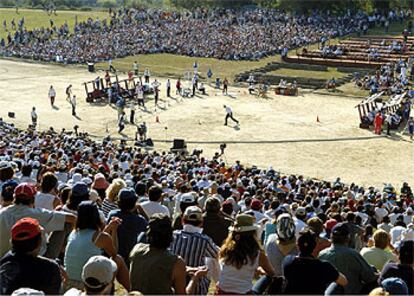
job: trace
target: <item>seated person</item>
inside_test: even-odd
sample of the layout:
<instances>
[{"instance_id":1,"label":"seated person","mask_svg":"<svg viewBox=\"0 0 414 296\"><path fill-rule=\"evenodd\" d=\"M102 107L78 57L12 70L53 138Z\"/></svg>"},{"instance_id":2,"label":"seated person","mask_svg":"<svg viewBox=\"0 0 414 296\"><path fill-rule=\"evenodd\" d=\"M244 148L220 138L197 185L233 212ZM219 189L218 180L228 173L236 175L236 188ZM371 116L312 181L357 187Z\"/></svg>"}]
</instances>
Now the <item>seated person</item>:
<instances>
[{"instance_id":1,"label":"seated person","mask_svg":"<svg viewBox=\"0 0 414 296\"><path fill-rule=\"evenodd\" d=\"M249 94L253 94L255 91L255 85L254 84L250 84L248 88Z\"/></svg>"},{"instance_id":2,"label":"seated person","mask_svg":"<svg viewBox=\"0 0 414 296\"><path fill-rule=\"evenodd\" d=\"M206 95L206 91L205 87L203 83L201 83L198 88L199 91L204 95Z\"/></svg>"}]
</instances>

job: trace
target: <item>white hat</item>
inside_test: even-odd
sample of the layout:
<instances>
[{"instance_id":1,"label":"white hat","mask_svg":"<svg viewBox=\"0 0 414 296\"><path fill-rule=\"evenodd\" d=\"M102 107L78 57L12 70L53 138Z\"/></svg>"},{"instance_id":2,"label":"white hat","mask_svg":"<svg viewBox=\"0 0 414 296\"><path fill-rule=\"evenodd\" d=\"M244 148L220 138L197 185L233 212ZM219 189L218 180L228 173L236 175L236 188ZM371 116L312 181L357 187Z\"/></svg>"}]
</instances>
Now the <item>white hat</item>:
<instances>
[{"instance_id":1,"label":"white hat","mask_svg":"<svg viewBox=\"0 0 414 296\"><path fill-rule=\"evenodd\" d=\"M114 274L117 270L117 266L115 262L110 259L100 255L94 256L89 259L84 266L82 272L82 280L87 287L94 288L99 288L107 285L112 282L114 278ZM99 285L93 286L86 281L88 278L92 278L96 279L99 283Z\"/></svg>"},{"instance_id":2,"label":"white hat","mask_svg":"<svg viewBox=\"0 0 414 296\"><path fill-rule=\"evenodd\" d=\"M183 194L182 194L180 202L183 203L195 203L196 200L195 199L194 195L191 193L185 193Z\"/></svg>"},{"instance_id":3,"label":"white hat","mask_svg":"<svg viewBox=\"0 0 414 296\"><path fill-rule=\"evenodd\" d=\"M10 295L15 296L26 295L37 296L41 296L46 294L42 291L37 290L29 288L20 288L16 290Z\"/></svg>"}]
</instances>

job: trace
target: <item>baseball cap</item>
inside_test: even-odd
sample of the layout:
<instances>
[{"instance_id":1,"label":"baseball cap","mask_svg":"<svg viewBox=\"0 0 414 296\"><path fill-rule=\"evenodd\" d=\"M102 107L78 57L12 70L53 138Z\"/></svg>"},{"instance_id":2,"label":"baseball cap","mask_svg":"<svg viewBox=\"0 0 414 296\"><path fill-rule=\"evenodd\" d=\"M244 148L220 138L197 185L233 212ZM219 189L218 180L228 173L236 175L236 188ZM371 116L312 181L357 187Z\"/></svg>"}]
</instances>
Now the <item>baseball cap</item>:
<instances>
[{"instance_id":1,"label":"baseball cap","mask_svg":"<svg viewBox=\"0 0 414 296\"><path fill-rule=\"evenodd\" d=\"M124 200L137 199L137 196L134 189L130 188L123 188L119 191L118 196L119 200Z\"/></svg>"},{"instance_id":2,"label":"baseball cap","mask_svg":"<svg viewBox=\"0 0 414 296\"><path fill-rule=\"evenodd\" d=\"M82 272L82 280L87 287L97 289L103 287L107 285L112 281L114 277L114 273L117 271L117 267L116 263L112 260L103 256L99 255L98 256L94 256L89 259L84 266ZM96 280L98 283L91 284L89 281L91 278Z\"/></svg>"},{"instance_id":3,"label":"baseball cap","mask_svg":"<svg viewBox=\"0 0 414 296\"><path fill-rule=\"evenodd\" d=\"M191 206L187 208L184 213L184 219L188 221L201 221L202 219L202 211L199 207L195 206Z\"/></svg>"},{"instance_id":4,"label":"baseball cap","mask_svg":"<svg viewBox=\"0 0 414 296\"><path fill-rule=\"evenodd\" d=\"M42 291L37 290L29 288L20 288L16 290L10 295L13 296L33 296L41 296L46 294Z\"/></svg>"},{"instance_id":5,"label":"baseball cap","mask_svg":"<svg viewBox=\"0 0 414 296\"><path fill-rule=\"evenodd\" d=\"M306 209L303 207L298 207L296 210L295 214L297 215L295 216L305 216L306 214Z\"/></svg>"},{"instance_id":6,"label":"baseball cap","mask_svg":"<svg viewBox=\"0 0 414 296\"><path fill-rule=\"evenodd\" d=\"M34 197L36 194L36 190L34 186L28 183L21 183L15 188L14 193L15 196L30 198L34 198Z\"/></svg>"},{"instance_id":7,"label":"baseball cap","mask_svg":"<svg viewBox=\"0 0 414 296\"><path fill-rule=\"evenodd\" d=\"M408 289L407 284L401 279L396 277L393 277L385 279L381 282L381 286L391 295L408 295Z\"/></svg>"},{"instance_id":8,"label":"baseball cap","mask_svg":"<svg viewBox=\"0 0 414 296\"><path fill-rule=\"evenodd\" d=\"M181 201L179 202L184 203L195 203L195 198L193 194L189 193L186 193L181 196Z\"/></svg>"},{"instance_id":9,"label":"baseball cap","mask_svg":"<svg viewBox=\"0 0 414 296\"><path fill-rule=\"evenodd\" d=\"M35 237L41 233L41 228L38 221L36 219L30 218L23 218L19 220L13 225L13 226L11 230L11 236L13 241L22 241L34 238Z\"/></svg>"},{"instance_id":10,"label":"baseball cap","mask_svg":"<svg viewBox=\"0 0 414 296\"><path fill-rule=\"evenodd\" d=\"M337 220L334 219L330 219L326 221L324 225L325 229L329 231L333 229L334 226L338 223Z\"/></svg>"},{"instance_id":11,"label":"baseball cap","mask_svg":"<svg viewBox=\"0 0 414 296\"><path fill-rule=\"evenodd\" d=\"M344 223L337 223L332 229L332 233L333 235L346 236L350 234L349 230L346 224Z\"/></svg>"},{"instance_id":12,"label":"baseball cap","mask_svg":"<svg viewBox=\"0 0 414 296\"><path fill-rule=\"evenodd\" d=\"M261 201L257 199L253 199L251 203L251 208L252 210L256 210L256 211L261 209L262 205L262 202Z\"/></svg>"},{"instance_id":13,"label":"baseball cap","mask_svg":"<svg viewBox=\"0 0 414 296\"><path fill-rule=\"evenodd\" d=\"M19 185L18 184L15 180L7 180L2 186L1 195L3 199L12 199L15 188Z\"/></svg>"},{"instance_id":14,"label":"baseball cap","mask_svg":"<svg viewBox=\"0 0 414 296\"><path fill-rule=\"evenodd\" d=\"M87 185L85 183L81 182L78 182L74 184L72 188L72 195L79 196L84 196L89 194L89 190Z\"/></svg>"}]
</instances>

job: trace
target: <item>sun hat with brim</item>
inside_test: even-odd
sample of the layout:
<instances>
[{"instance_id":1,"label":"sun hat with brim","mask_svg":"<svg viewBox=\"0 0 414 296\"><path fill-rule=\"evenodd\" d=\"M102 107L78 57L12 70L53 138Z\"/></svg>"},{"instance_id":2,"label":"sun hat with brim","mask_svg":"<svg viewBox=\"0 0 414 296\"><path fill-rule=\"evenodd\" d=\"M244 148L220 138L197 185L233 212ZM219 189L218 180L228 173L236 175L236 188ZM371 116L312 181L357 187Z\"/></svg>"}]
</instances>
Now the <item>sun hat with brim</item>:
<instances>
[{"instance_id":1,"label":"sun hat with brim","mask_svg":"<svg viewBox=\"0 0 414 296\"><path fill-rule=\"evenodd\" d=\"M11 230L11 237L13 241L23 241L28 240L35 237L41 233L41 228L39 223L36 219L30 218L23 218L19 220L13 225L13 226Z\"/></svg>"},{"instance_id":2,"label":"sun hat with brim","mask_svg":"<svg viewBox=\"0 0 414 296\"><path fill-rule=\"evenodd\" d=\"M16 196L20 196L18 197L23 198L25 197L29 199L34 198L35 194L36 196L36 191L35 187L31 184L27 183L20 183L14 190L14 195Z\"/></svg>"},{"instance_id":3,"label":"sun hat with brim","mask_svg":"<svg viewBox=\"0 0 414 296\"><path fill-rule=\"evenodd\" d=\"M254 224L254 217L250 215L244 214L240 214L236 216L236 220L234 224L234 225L229 227L229 231L234 232L245 232L254 231L258 230L258 226Z\"/></svg>"},{"instance_id":4,"label":"sun hat with brim","mask_svg":"<svg viewBox=\"0 0 414 296\"><path fill-rule=\"evenodd\" d=\"M89 259L84 266L82 272L82 280L84 284L88 287L97 289L102 288L111 283L114 277L114 273L117 271L117 267L116 263L112 260L103 256L99 255L98 256L94 256ZM94 279L98 282L93 285L87 279Z\"/></svg>"}]
</instances>

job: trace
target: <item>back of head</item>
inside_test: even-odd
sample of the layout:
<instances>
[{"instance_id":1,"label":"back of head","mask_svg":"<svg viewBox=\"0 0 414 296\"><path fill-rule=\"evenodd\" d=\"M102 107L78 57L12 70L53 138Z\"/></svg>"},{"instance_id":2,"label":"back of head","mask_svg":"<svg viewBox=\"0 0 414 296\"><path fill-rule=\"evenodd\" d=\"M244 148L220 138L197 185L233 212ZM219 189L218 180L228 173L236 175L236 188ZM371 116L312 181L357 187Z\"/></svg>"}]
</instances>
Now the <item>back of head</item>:
<instances>
[{"instance_id":1,"label":"back of head","mask_svg":"<svg viewBox=\"0 0 414 296\"><path fill-rule=\"evenodd\" d=\"M101 295L109 293L113 283L117 269L116 263L112 260L103 256L93 256L86 262L82 270L82 274L81 275L87 294Z\"/></svg>"},{"instance_id":2,"label":"back of head","mask_svg":"<svg viewBox=\"0 0 414 296\"><path fill-rule=\"evenodd\" d=\"M350 238L350 233L348 228L346 224L342 223L337 223L332 229L331 237L333 245L334 244L346 245L349 242Z\"/></svg>"},{"instance_id":3,"label":"back of head","mask_svg":"<svg viewBox=\"0 0 414 296\"><path fill-rule=\"evenodd\" d=\"M98 207L96 203L88 200L89 201L83 201L79 204L77 212L78 216L77 214L76 228L80 230L85 229L90 229L99 230L104 222L101 219L101 215L100 215Z\"/></svg>"},{"instance_id":4,"label":"back of head","mask_svg":"<svg viewBox=\"0 0 414 296\"><path fill-rule=\"evenodd\" d=\"M390 239L390 235L385 231L381 229L377 230L376 230L373 235L374 243L375 247L382 249L384 249L389 245Z\"/></svg>"},{"instance_id":5,"label":"back of head","mask_svg":"<svg viewBox=\"0 0 414 296\"><path fill-rule=\"evenodd\" d=\"M297 242L298 248L300 252L300 256L302 256L306 257L311 256L311 255L315 248L317 243L317 239L316 235L313 231L309 230L304 230L306 231L301 232L298 238Z\"/></svg>"},{"instance_id":6,"label":"back of head","mask_svg":"<svg viewBox=\"0 0 414 296\"><path fill-rule=\"evenodd\" d=\"M410 240L409 240L401 242L399 248L399 259L401 263L402 264L406 264L410 265L414 264L414 241Z\"/></svg>"},{"instance_id":7,"label":"back of head","mask_svg":"<svg viewBox=\"0 0 414 296\"><path fill-rule=\"evenodd\" d=\"M156 202L160 200L162 195L162 191L161 187L154 185L150 187L148 195L150 201L152 201Z\"/></svg>"},{"instance_id":8,"label":"back of head","mask_svg":"<svg viewBox=\"0 0 414 296\"><path fill-rule=\"evenodd\" d=\"M205 207L207 212L214 213L218 213L220 210L220 200L217 198L213 197L206 199L206 203Z\"/></svg>"},{"instance_id":9,"label":"back of head","mask_svg":"<svg viewBox=\"0 0 414 296\"><path fill-rule=\"evenodd\" d=\"M173 232L171 220L168 216L157 213L157 214L152 215L150 219L148 224L147 231L148 242L150 246L155 248L162 249L167 249L170 245L172 241L172 234Z\"/></svg>"},{"instance_id":10,"label":"back of head","mask_svg":"<svg viewBox=\"0 0 414 296\"><path fill-rule=\"evenodd\" d=\"M44 193L48 193L58 186L58 179L56 175L51 172L48 172L44 174L42 178L41 185L42 190Z\"/></svg>"},{"instance_id":11,"label":"back of head","mask_svg":"<svg viewBox=\"0 0 414 296\"><path fill-rule=\"evenodd\" d=\"M307 222L311 230L317 234L319 234L323 232L324 228L323 223L321 219L317 217L311 217Z\"/></svg>"}]
</instances>

